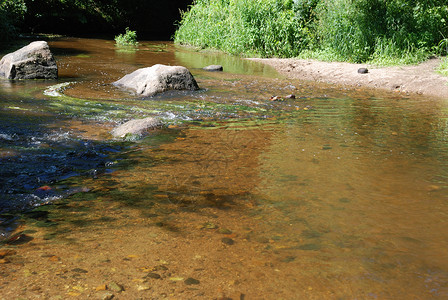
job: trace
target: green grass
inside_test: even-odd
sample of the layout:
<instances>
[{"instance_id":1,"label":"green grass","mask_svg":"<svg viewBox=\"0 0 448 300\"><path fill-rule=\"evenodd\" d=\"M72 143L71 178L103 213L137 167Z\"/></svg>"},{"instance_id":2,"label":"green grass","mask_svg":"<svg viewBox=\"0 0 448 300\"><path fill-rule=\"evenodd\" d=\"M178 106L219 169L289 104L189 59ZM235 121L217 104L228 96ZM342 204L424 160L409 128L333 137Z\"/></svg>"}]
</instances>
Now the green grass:
<instances>
[{"instance_id":1,"label":"green grass","mask_svg":"<svg viewBox=\"0 0 448 300\"><path fill-rule=\"evenodd\" d=\"M437 72L438 72L443 75L446 76L448 76L448 57L444 57L442 60L442 62L440 66L438 67Z\"/></svg>"},{"instance_id":2,"label":"green grass","mask_svg":"<svg viewBox=\"0 0 448 300\"><path fill-rule=\"evenodd\" d=\"M448 0L431 1L427 0L396 0L392 1L374 0L196 0L187 12L183 12L181 21L174 37L175 43L203 48L211 48L238 55L268 57L293 57L312 58L329 61L343 61L359 63L371 62L378 65L411 64L421 62L440 48L440 43L448 33Z\"/></svg>"},{"instance_id":3,"label":"green grass","mask_svg":"<svg viewBox=\"0 0 448 300\"><path fill-rule=\"evenodd\" d=\"M175 32L175 42L179 44L186 44L203 48L215 48L233 54L244 54L250 56L259 56L266 57L270 56L291 57L298 55L312 39L312 31L303 23L305 19L293 9L293 1L249 0L197 0L188 12L183 13L179 29Z\"/></svg>"}]
</instances>

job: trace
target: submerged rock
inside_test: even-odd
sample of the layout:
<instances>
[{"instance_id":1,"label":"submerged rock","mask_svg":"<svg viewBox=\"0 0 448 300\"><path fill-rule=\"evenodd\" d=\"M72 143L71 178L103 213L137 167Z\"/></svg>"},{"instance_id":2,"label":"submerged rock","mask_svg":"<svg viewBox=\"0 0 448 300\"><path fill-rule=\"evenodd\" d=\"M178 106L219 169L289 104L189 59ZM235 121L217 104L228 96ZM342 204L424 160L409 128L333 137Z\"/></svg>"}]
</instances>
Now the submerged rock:
<instances>
[{"instance_id":1,"label":"submerged rock","mask_svg":"<svg viewBox=\"0 0 448 300\"><path fill-rule=\"evenodd\" d=\"M143 135L147 130L156 128L161 126L162 122L154 117L149 117L144 119L138 119L129 121L119 126L112 130L112 135L117 138L122 138L129 134L136 135Z\"/></svg>"},{"instance_id":2,"label":"submerged rock","mask_svg":"<svg viewBox=\"0 0 448 300\"><path fill-rule=\"evenodd\" d=\"M12 53L5 55L0 62L0 76L9 79L58 79L58 70L56 62L46 41L36 41Z\"/></svg>"},{"instance_id":3,"label":"submerged rock","mask_svg":"<svg viewBox=\"0 0 448 300\"><path fill-rule=\"evenodd\" d=\"M223 66L219 65L210 65L208 66L203 68L203 70L214 72L219 71L223 71Z\"/></svg>"},{"instance_id":4,"label":"submerged rock","mask_svg":"<svg viewBox=\"0 0 448 300\"><path fill-rule=\"evenodd\" d=\"M183 282L187 285L195 285L200 284L200 281L196 279L190 277L188 278Z\"/></svg>"},{"instance_id":5,"label":"submerged rock","mask_svg":"<svg viewBox=\"0 0 448 300\"><path fill-rule=\"evenodd\" d=\"M119 80L113 83L113 85L132 90L138 95L147 97L156 95L156 94L171 90L198 90L199 88L196 81L187 68L180 66L167 66L158 64L151 67L139 69L130 74L126 75Z\"/></svg>"}]
</instances>

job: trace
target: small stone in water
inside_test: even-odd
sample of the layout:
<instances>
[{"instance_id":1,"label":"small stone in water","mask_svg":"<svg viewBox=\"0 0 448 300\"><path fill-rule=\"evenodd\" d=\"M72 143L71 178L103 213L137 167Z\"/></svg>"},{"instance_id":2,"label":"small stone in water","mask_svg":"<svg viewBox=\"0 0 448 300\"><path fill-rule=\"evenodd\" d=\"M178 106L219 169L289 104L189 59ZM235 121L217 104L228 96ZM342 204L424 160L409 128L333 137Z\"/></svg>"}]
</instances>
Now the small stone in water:
<instances>
[{"instance_id":1,"label":"small stone in water","mask_svg":"<svg viewBox=\"0 0 448 300\"><path fill-rule=\"evenodd\" d=\"M117 292L121 292L124 291L124 288L120 285L114 282L111 282L108 286L110 290Z\"/></svg>"},{"instance_id":2,"label":"small stone in water","mask_svg":"<svg viewBox=\"0 0 448 300\"><path fill-rule=\"evenodd\" d=\"M165 271L169 269L165 266L163 265L157 265L159 266L155 266L153 269L153 271Z\"/></svg>"},{"instance_id":3,"label":"small stone in water","mask_svg":"<svg viewBox=\"0 0 448 300\"><path fill-rule=\"evenodd\" d=\"M195 285L200 283L200 281L196 279L189 277L191 278L188 278L183 282L187 285Z\"/></svg>"},{"instance_id":4,"label":"small stone in water","mask_svg":"<svg viewBox=\"0 0 448 300\"><path fill-rule=\"evenodd\" d=\"M205 67L204 66L203 70L210 71L223 71L223 66L219 65L210 65Z\"/></svg>"},{"instance_id":5,"label":"small stone in water","mask_svg":"<svg viewBox=\"0 0 448 300\"><path fill-rule=\"evenodd\" d=\"M232 234L232 231L226 228L221 228L223 229L219 229L218 232L221 234Z\"/></svg>"},{"instance_id":6,"label":"small stone in water","mask_svg":"<svg viewBox=\"0 0 448 300\"><path fill-rule=\"evenodd\" d=\"M85 273L83 274L88 273L88 271L80 268L76 268L71 270L74 272L79 273Z\"/></svg>"},{"instance_id":7,"label":"small stone in water","mask_svg":"<svg viewBox=\"0 0 448 300\"><path fill-rule=\"evenodd\" d=\"M295 256L287 256L286 258L282 259L282 262L286 262L286 263L294 261L296 258Z\"/></svg>"},{"instance_id":8,"label":"small stone in water","mask_svg":"<svg viewBox=\"0 0 448 300\"><path fill-rule=\"evenodd\" d=\"M95 290L98 291L103 291L107 290L107 288L106 284L102 284L102 285L96 287Z\"/></svg>"},{"instance_id":9,"label":"small stone in water","mask_svg":"<svg viewBox=\"0 0 448 300\"><path fill-rule=\"evenodd\" d=\"M110 300L114 298L114 294L113 294L109 292L103 294L101 299L104 300Z\"/></svg>"},{"instance_id":10,"label":"small stone in water","mask_svg":"<svg viewBox=\"0 0 448 300\"><path fill-rule=\"evenodd\" d=\"M294 99L297 97L293 94L289 94L291 95L288 95L284 98L289 99Z\"/></svg>"},{"instance_id":11,"label":"small stone in water","mask_svg":"<svg viewBox=\"0 0 448 300\"><path fill-rule=\"evenodd\" d=\"M210 222L207 222L203 224L202 228L209 229L216 229L219 227L215 224Z\"/></svg>"},{"instance_id":12,"label":"small stone in water","mask_svg":"<svg viewBox=\"0 0 448 300\"><path fill-rule=\"evenodd\" d=\"M145 277L145 278L160 279L161 279L161 276L159 274L155 273L148 273Z\"/></svg>"},{"instance_id":13,"label":"small stone in water","mask_svg":"<svg viewBox=\"0 0 448 300\"><path fill-rule=\"evenodd\" d=\"M225 237L227 238L222 238L222 239L221 241L225 244L229 245L233 245L234 244L234 240L230 238Z\"/></svg>"},{"instance_id":14,"label":"small stone in water","mask_svg":"<svg viewBox=\"0 0 448 300\"><path fill-rule=\"evenodd\" d=\"M150 290L150 286L146 285L139 285L138 287L137 285L137 290L140 291L145 291Z\"/></svg>"}]
</instances>

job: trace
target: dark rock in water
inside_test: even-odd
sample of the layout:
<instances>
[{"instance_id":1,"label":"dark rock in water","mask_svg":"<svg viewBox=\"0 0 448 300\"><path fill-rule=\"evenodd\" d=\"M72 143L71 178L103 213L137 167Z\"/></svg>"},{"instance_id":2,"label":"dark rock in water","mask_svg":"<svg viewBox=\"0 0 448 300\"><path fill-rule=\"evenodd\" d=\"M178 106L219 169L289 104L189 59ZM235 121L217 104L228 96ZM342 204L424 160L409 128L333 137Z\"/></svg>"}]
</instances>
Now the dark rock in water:
<instances>
[{"instance_id":1,"label":"dark rock in water","mask_svg":"<svg viewBox=\"0 0 448 300\"><path fill-rule=\"evenodd\" d=\"M156 273L151 273L153 272L149 273L145 276L145 278L160 279L161 279L161 275L160 275Z\"/></svg>"},{"instance_id":2,"label":"dark rock in water","mask_svg":"<svg viewBox=\"0 0 448 300\"><path fill-rule=\"evenodd\" d=\"M196 279L189 277L191 278L188 278L183 282L187 285L195 285L200 284L200 281Z\"/></svg>"},{"instance_id":3,"label":"dark rock in water","mask_svg":"<svg viewBox=\"0 0 448 300\"><path fill-rule=\"evenodd\" d=\"M222 239L221 241L225 244L229 245L233 245L234 244L234 240L230 238L222 238Z\"/></svg>"},{"instance_id":4,"label":"dark rock in water","mask_svg":"<svg viewBox=\"0 0 448 300\"><path fill-rule=\"evenodd\" d=\"M22 232L15 234L7 238L4 242L9 245L22 245L29 242L33 240L34 238L25 234Z\"/></svg>"},{"instance_id":5,"label":"dark rock in water","mask_svg":"<svg viewBox=\"0 0 448 300\"><path fill-rule=\"evenodd\" d=\"M76 273L80 273L84 274L88 273L88 271L80 268L76 268L71 270Z\"/></svg>"},{"instance_id":6,"label":"dark rock in water","mask_svg":"<svg viewBox=\"0 0 448 300\"><path fill-rule=\"evenodd\" d=\"M193 91L199 89L196 81L187 68L180 66L169 66L158 64L151 67L138 69L132 73L125 76L119 80L113 83L113 85L127 89L133 90L138 95L148 97L171 90L189 90Z\"/></svg>"},{"instance_id":7,"label":"dark rock in water","mask_svg":"<svg viewBox=\"0 0 448 300\"><path fill-rule=\"evenodd\" d=\"M115 137L124 137L128 134L139 135L143 135L144 132L150 129L153 129L162 125L161 121L153 117L149 117L144 119L138 119L129 121L113 129L111 133Z\"/></svg>"},{"instance_id":8,"label":"dark rock in water","mask_svg":"<svg viewBox=\"0 0 448 300\"><path fill-rule=\"evenodd\" d=\"M359 68L358 71L358 73L363 74L367 74L369 72L367 68Z\"/></svg>"},{"instance_id":9,"label":"dark rock in water","mask_svg":"<svg viewBox=\"0 0 448 300\"><path fill-rule=\"evenodd\" d=\"M58 79L58 70L56 62L46 41L36 41L12 53L5 55L0 62L0 76L9 79Z\"/></svg>"},{"instance_id":10,"label":"dark rock in water","mask_svg":"<svg viewBox=\"0 0 448 300\"><path fill-rule=\"evenodd\" d=\"M219 65L210 65L208 66L203 68L203 70L214 72L215 71L223 71L223 66Z\"/></svg>"}]
</instances>

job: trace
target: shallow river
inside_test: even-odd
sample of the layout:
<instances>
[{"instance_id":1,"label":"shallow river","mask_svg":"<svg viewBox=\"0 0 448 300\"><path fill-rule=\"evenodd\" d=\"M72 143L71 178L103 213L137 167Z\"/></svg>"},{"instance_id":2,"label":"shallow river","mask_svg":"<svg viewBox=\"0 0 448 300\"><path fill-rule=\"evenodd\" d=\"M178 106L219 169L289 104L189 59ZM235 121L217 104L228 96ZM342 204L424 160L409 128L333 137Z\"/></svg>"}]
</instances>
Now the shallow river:
<instances>
[{"instance_id":1,"label":"shallow river","mask_svg":"<svg viewBox=\"0 0 448 300\"><path fill-rule=\"evenodd\" d=\"M0 227L0 298L98 299L110 293L119 299L448 299L448 101L367 90L351 90L333 86L284 79L266 66L226 55L191 51L166 43L142 42L136 51L118 50L111 41L62 38L48 42L58 61L59 81L0 81ZM197 92L170 93L142 100L109 84L131 71L157 63L187 66L196 78L201 89ZM143 138L111 139L110 130L124 121L156 115L166 124ZM205 72L200 68L212 64L223 64L225 72ZM295 93L296 99L270 101L270 96L284 96Z\"/></svg>"}]
</instances>

